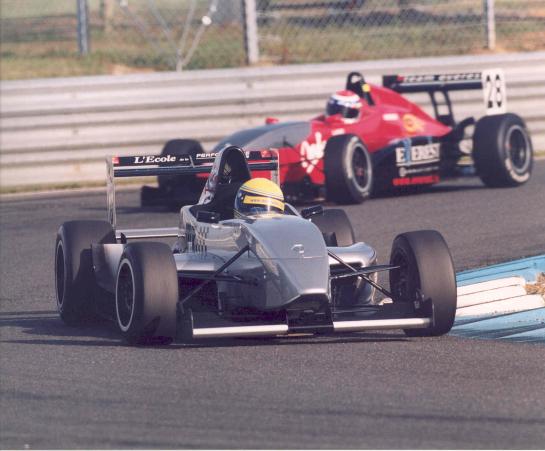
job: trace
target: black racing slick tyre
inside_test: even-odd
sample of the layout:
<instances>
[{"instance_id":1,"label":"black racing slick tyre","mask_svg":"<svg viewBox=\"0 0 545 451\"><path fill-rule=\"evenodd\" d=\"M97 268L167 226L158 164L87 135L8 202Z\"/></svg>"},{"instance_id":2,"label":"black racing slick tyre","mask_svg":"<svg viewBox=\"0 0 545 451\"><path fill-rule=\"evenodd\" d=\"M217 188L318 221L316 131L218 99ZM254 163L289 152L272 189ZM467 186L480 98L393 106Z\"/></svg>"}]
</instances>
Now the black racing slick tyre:
<instances>
[{"instance_id":1,"label":"black racing slick tyre","mask_svg":"<svg viewBox=\"0 0 545 451\"><path fill-rule=\"evenodd\" d=\"M129 243L124 250L117 270L115 301L116 322L123 337L131 344L146 344L152 342L167 343L172 341L176 335L176 308L178 300L178 281L176 267L172 252L167 244L155 242Z\"/></svg>"},{"instance_id":2,"label":"black racing slick tyre","mask_svg":"<svg viewBox=\"0 0 545 451\"><path fill-rule=\"evenodd\" d=\"M116 242L114 231L109 222L94 220L67 221L61 225L57 233L55 249L55 288L57 308L61 318L66 324L73 325L81 324L90 319L94 316L94 302L93 296L96 284L92 266L92 255L91 244L112 244Z\"/></svg>"},{"instance_id":3,"label":"black racing slick tyre","mask_svg":"<svg viewBox=\"0 0 545 451\"><path fill-rule=\"evenodd\" d=\"M328 246L349 246L355 243L355 238L353 229L349 219L345 211L341 209L328 209L323 211L323 213L311 217L310 219L321 231Z\"/></svg>"},{"instance_id":4,"label":"black racing slick tyre","mask_svg":"<svg viewBox=\"0 0 545 451\"><path fill-rule=\"evenodd\" d=\"M457 291L454 267L448 247L442 235L436 231L430 230L409 232L398 235L393 242L390 263L401 268L390 271L390 288L394 302L414 302L415 315L432 319L429 327L422 329L406 329L405 333L409 336L439 336L449 332L454 322L457 300Z\"/></svg>"},{"instance_id":5,"label":"black racing slick tyre","mask_svg":"<svg viewBox=\"0 0 545 451\"><path fill-rule=\"evenodd\" d=\"M511 113L484 117L476 123L473 139L473 159L477 173L485 185L491 187L513 187L523 184L528 181L531 175L533 160L532 142L524 122L519 116Z\"/></svg>"},{"instance_id":6,"label":"black racing slick tyre","mask_svg":"<svg viewBox=\"0 0 545 451\"><path fill-rule=\"evenodd\" d=\"M355 135L346 134L332 137L328 141L324 153L324 166L326 193L328 200L341 204L355 204L363 202L370 194L373 180L372 164L370 155L364 143Z\"/></svg>"},{"instance_id":7,"label":"black racing slick tyre","mask_svg":"<svg viewBox=\"0 0 545 451\"><path fill-rule=\"evenodd\" d=\"M158 203L165 204L173 210L181 206L197 203L203 188L206 180L198 178L193 174L188 175L164 175L158 176L158 193L154 193L149 187L144 187L141 193L141 202L142 206L152 206ZM166 142L161 152L161 156L169 155L178 156L191 156L195 162L196 155L203 152L203 148L198 141L189 139L174 139Z\"/></svg>"}]
</instances>

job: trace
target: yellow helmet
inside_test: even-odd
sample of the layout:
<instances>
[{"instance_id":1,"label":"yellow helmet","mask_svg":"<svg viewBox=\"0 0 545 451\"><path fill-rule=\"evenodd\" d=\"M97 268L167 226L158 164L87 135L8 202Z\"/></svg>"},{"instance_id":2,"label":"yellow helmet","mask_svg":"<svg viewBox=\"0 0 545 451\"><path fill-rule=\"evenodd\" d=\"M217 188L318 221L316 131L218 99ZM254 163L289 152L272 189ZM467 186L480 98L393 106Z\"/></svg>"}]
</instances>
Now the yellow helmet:
<instances>
[{"instance_id":1,"label":"yellow helmet","mask_svg":"<svg viewBox=\"0 0 545 451\"><path fill-rule=\"evenodd\" d=\"M240 187L236 197L234 206L235 216L251 216L260 215L283 214L285 206L283 193L279 186L270 180L263 178L255 178L246 182Z\"/></svg>"}]
</instances>

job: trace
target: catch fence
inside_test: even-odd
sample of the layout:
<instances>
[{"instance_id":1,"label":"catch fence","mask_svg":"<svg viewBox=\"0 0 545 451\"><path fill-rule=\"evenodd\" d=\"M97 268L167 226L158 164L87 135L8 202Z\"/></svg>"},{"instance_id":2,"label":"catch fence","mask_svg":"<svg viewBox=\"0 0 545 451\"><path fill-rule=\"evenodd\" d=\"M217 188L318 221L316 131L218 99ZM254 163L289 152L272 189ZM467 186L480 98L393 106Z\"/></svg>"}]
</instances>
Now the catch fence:
<instances>
[{"instance_id":1,"label":"catch fence","mask_svg":"<svg viewBox=\"0 0 545 451\"><path fill-rule=\"evenodd\" d=\"M54 61L51 75L68 75L114 73L145 68L154 70L199 69L323 62L365 60L514 51L545 50L545 0L348 0L49 0L0 0L2 54L3 66L18 65L30 72L49 60ZM3 78L26 78L8 73L7 69L2 71ZM74 74L70 73L70 65L76 65Z\"/></svg>"}]
</instances>

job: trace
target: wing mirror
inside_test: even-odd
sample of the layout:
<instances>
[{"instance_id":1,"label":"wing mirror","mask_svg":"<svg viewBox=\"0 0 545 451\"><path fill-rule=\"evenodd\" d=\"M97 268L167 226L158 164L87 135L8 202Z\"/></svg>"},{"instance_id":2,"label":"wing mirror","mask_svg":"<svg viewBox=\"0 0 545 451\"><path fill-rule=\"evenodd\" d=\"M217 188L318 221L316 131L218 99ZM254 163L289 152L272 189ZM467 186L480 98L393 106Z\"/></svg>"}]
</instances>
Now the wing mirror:
<instances>
[{"instance_id":1,"label":"wing mirror","mask_svg":"<svg viewBox=\"0 0 545 451\"><path fill-rule=\"evenodd\" d=\"M220 222L220 215L218 212L206 211L202 210L197 212L197 216L196 217L198 222L209 223L215 224Z\"/></svg>"},{"instance_id":2,"label":"wing mirror","mask_svg":"<svg viewBox=\"0 0 545 451\"><path fill-rule=\"evenodd\" d=\"M313 206L306 208L304 208L301 212L301 216L306 219L308 219L313 216L321 214L323 214L324 208L323 210L323 206L319 205L315 205L317 206Z\"/></svg>"}]
</instances>

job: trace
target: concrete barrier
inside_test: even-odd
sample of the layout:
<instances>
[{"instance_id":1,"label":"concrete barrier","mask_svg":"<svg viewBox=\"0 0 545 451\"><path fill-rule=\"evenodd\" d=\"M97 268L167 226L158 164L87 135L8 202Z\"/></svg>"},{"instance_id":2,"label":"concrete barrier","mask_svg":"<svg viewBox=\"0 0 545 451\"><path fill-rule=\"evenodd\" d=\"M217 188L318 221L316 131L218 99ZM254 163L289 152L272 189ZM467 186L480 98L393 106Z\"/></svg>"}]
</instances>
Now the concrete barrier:
<instances>
[{"instance_id":1,"label":"concrete barrier","mask_svg":"<svg viewBox=\"0 0 545 451\"><path fill-rule=\"evenodd\" d=\"M323 110L328 95L344 85L346 74L353 69L362 72L371 83L380 83L381 74L396 73L421 73L473 71L502 66L506 74L508 93L508 110L518 113L525 119L532 134L535 149L545 151L545 51L519 54L479 55L452 57L339 63L145 74L9 81L0 81L0 182L3 187L21 185L101 180L105 178L103 159L106 154L139 154L159 152L165 140L176 138L193 138L201 141L209 149L222 137L238 129L262 124L266 116L275 116L283 120L307 119ZM454 111L458 118L483 115L482 93L478 91L453 92ZM415 94L410 97L431 112L431 107L426 94Z\"/></svg>"}]
</instances>

